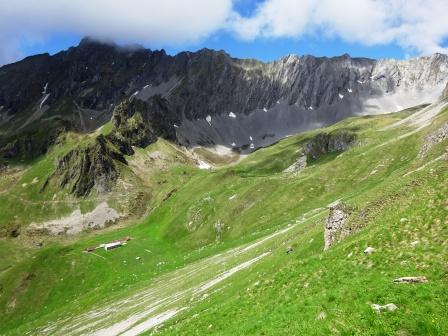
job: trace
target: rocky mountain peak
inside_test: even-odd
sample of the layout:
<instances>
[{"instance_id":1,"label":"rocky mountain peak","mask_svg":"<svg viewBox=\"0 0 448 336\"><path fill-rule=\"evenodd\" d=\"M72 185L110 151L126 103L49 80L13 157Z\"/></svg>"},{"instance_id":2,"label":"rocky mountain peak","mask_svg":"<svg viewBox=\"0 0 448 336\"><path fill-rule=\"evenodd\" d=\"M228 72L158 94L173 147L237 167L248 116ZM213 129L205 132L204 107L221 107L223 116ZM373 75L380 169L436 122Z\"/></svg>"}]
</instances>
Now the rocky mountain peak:
<instances>
[{"instance_id":1,"label":"rocky mountain peak","mask_svg":"<svg viewBox=\"0 0 448 336\"><path fill-rule=\"evenodd\" d=\"M125 99L147 102L158 117L150 121L159 128L160 133L187 146L206 145L221 145L250 150L270 144L286 135L330 124L352 115L390 112L437 100L448 80L448 56L440 54L406 60L377 60L351 57L347 54L333 58L289 55L277 61L265 63L255 60L235 59L223 51L204 49L197 52L184 52L174 56L167 55L164 50L154 51L139 48L123 48L109 42L86 38L77 46L52 56L44 55L28 58L20 62L0 68L0 148L4 147L13 135L29 132L45 120L48 124L63 119L76 131L91 132L110 120L115 107Z\"/></svg>"}]
</instances>

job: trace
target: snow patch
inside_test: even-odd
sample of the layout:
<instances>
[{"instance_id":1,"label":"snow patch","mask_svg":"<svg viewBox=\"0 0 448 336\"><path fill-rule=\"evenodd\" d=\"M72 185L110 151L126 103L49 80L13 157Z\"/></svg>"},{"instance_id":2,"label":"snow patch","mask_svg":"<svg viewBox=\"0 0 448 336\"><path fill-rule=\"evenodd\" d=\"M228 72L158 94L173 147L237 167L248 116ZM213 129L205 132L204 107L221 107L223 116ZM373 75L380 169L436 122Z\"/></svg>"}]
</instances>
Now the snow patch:
<instances>
[{"instance_id":1,"label":"snow patch","mask_svg":"<svg viewBox=\"0 0 448 336\"><path fill-rule=\"evenodd\" d=\"M211 166L207 163L201 160L198 160L198 165L197 165L199 169L207 170L211 168Z\"/></svg>"},{"instance_id":2,"label":"snow patch","mask_svg":"<svg viewBox=\"0 0 448 336\"><path fill-rule=\"evenodd\" d=\"M229 115L230 118L236 118L236 115L232 112L230 112Z\"/></svg>"},{"instance_id":3,"label":"snow patch","mask_svg":"<svg viewBox=\"0 0 448 336\"><path fill-rule=\"evenodd\" d=\"M345 96L339 93L339 98L341 99L345 98L343 97Z\"/></svg>"},{"instance_id":4,"label":"snow patch","mask_svg":"<svg viewBox=\"0 0 448 336\"><path fill-rule=\"evenodd\" d=\"M44 104L47 100L49 98L50 94L46 94L42 100L39 107L41 110Z\"/></svg>"},{"instance_id":5,"label":"snow patch","mask_svg":"<svg viewBox=\"0 0 448 336\"><path fill-rule=\"evenodd\" d=\"M346 90L350 93L354 92L352 90L352 89L351 90L350 88Z\"/></svg>"},{"instance_id":6,"label":"snow patch","mask_svg":"<svg viewBox=\"0 0 448 336\"><path fill-rule=\"evenodd\" d=\"M210 115L209 114L206 118L206 120L209 124L211 127L211 123L212 119Z\"/></svg>"},{"instance_id":7,"label":"snow patch","mask_svg":"<svg viewBox=\"0 0 448 336\"><path fill-rule=\"evenodd\" d=\"M265 106L263 109L264 112L268 112L267 108Z\"/></svg>"},{"instance_id":8,"label":"snow patch","mask_svg":"<svg viewBox=\"0 0 448 336\"><path fill-rule=\"evenodd\" d=\"M313 108L314 107L310 106L309 105L308 110L313 110Z\"/></svg>"},{"instance_id":9,"label":"snow patch","mask_svg":"<svg viewBox=\"0 0 448 336\"><path fill-rule=\"evenodd\" d=\"M253 143L250 144L250 149L254 149L255 147Z\"/></svg>"}]
</instances>

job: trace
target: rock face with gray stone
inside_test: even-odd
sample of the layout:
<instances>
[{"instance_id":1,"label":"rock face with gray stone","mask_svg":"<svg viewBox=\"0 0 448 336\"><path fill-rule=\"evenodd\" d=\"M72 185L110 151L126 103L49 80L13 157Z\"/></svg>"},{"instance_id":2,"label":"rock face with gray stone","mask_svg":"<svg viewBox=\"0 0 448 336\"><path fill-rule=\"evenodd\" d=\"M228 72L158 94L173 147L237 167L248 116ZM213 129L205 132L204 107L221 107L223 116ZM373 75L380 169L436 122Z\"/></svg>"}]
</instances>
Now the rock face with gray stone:
<instances>
[{"instance_id":1,"label":"rock face with gray stone","mask_svg":"<svg viewBox=\"0 0 448 336\"><path fill-rule=\"evenodd\" d=\"M350 234L351 230L347 225L351 210L346 204L342 202L338 202L337 204L330 206L330 210L329 215L325 223L324 230L324 244L325 242L324 250L328 250L332 246L339 241Z\"/></svg>"}]
</instances>

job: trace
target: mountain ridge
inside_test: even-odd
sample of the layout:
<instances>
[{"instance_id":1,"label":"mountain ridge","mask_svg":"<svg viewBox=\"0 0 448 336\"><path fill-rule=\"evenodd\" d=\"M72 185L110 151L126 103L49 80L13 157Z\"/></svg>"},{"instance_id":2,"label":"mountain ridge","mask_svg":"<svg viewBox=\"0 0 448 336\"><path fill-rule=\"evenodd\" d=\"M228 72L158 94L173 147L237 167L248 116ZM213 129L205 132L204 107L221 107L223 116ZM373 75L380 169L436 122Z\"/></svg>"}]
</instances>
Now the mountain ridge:
<instances>
[{"instance_id":1,"label":"mountain ridge","mask_svg":"<svg viewBox=\"0 0 448 336\"><path fill-rule=\"evenodd\" d=\"M346 54L333 58L289 55L275 61L266 63L251 59L237 59L222 51L203 49L196 52L181 52L172 57L163 50L154 51L140 47L123 47L86 38L77 46L51 56L47 54L37 55L0 68L0 149L11 145L11 138L28 131L41 122L52 128L52 124L62 120L70 124L71 129L82 132L91 132L109 121L116 106L125 99L139 99L147 102L159 94L170 102L171 113L175 118L168 121L158 120L176 134L177 141L188 147L222 145L248 151L268 145L287 135L330 124L352 115L398 110L423 103L431 102L448 80L448 55L438 54L407 60L377 60L365 58L352 58ZM18 145L16 152L23 152L23 145ZM44 141L41 152L46 149L48 141ZM9 150L9 156L14 156L14 151ZM421 91L417 98L416 91Z\"/></svg>"},{"instance_id":2,"label":"mountain ridge","mask_svg":"<svg viewBox=\"0 0 448 336\"><path fill-rule=\"evenodd\" d=\"M86 37L76 46L51 56L47 54L32 56L19 62L0 67L0 129L6 134L8 128L20 129L32 122L44 119L59 118L66 119L73 123L73 128L82 131L92 131L109 120L112 114L112 108L122 100L133 96L146 101L155 95L168 95L174 106L174 113L178 116L177 127L181 122L222 115L233 111L237 115L245 116L264 109L275 109L277 103L284 104L279 111L286 114L285 119L291 118L288 108L293 105L300 107L299 120L293 120L297 124L307 124L302 131L310 127L303 110L323 108L322 115L315 118L319 122L327 115L330 121L349 107L349 114L362 111L364 96L388 94L401 79L399 65L419 62L428 63L430 68L439 64L448 65L448 56L440 54L404 61L376 60L365 58L352 58L346 54L335 57L294 56L289 55L275 61L266 63L250 59L237 59L222 51L203 49L196 52L181 52L172 57L163 50L153 51L141 47L132 49L99 42ZM179 130L179 140L185 144L214 143L229 145L229 136L222 138L204 128L201 123L195 123L194 130L207 133L201 139L195 139L189 127ZM391 73L391 78L383 78L380 73L374 73L377 63ZM367 82L371 76L379 85L369 85L367 89L356 88L357 82ZM338 107L339 100L348 99L349 93L362 98L349 102L348 106ZM438 84L438 78L433 76L429 70L427 75L433 84ZM238 134L238 139L234 139L240 147L243 143L242 134ZM447 69L442 69L443 82L448 79ZM262 141L254 147L266 145ZM261 137L269 133L265 130Z\"/></svg>"}]
</instances>

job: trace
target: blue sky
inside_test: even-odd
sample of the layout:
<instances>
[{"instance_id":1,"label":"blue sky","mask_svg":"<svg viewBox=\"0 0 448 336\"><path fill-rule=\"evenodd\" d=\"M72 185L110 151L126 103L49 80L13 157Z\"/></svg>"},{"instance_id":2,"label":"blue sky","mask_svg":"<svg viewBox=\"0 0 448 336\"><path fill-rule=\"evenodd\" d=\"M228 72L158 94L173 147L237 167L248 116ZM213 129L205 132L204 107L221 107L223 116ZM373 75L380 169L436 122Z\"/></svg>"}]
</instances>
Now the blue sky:
<instances>
[{"instance_id":1,"label":"blue sky","mask_svg":"<svg viewBox=\"0 0 448 336\"><path fill-rule=\"evenodd\" d=\"M47 52L52 54L78 44L81 38L86 35L115 40L120 43L138 43L150 49L164 48L170 55L185 50L195 51L202 48L223 49L234 57L259 59L265 61L273 60L289 54L325 56L334 56L347 53L352 56L376 58L396 58L400 59L437 52L446 52L448 44L448 24L444 14L448 12L448 1L444 0L281 0L166 0L162 1L150 0L91 0L87 2L72 0L42 0L38 1L16 0L3 0L0 4L0 64L11 62L29 55ZM106 4L109 10L105 12L102 8Z\"/></svg>"},{"instance_id":2,"label":"blue sky","mask_svg":"<svg viewBox=\"0 0 448 336\"><path fill-rule=\"evenodd\" d=\"M385 58L393 58L404 59L407 54L405 50L395 44L390 44L370 46L366 46L359 43L348 43L338 38L311 37L307 37L299 39L295 38L263 38L251 41L245 41L237 38L226 32L220 32L198 42L178 46L159 44L143 43L144 47L152 49L165 49L167 53L173 55L184 50L195 51L202 48L207 48L219 50L224 50L232 56L239 58L253 58L264 61L270 61L278 59L283 56L290 54L304 55L308 54L318 56L336 56L347 53L354 57ZM80 40L83 36L74 34L55 34L46 40L33 43L24 43L21 47L22 55L31 55L48 52L53 54L78 44Z\"/></svg>"}]
</instances>

